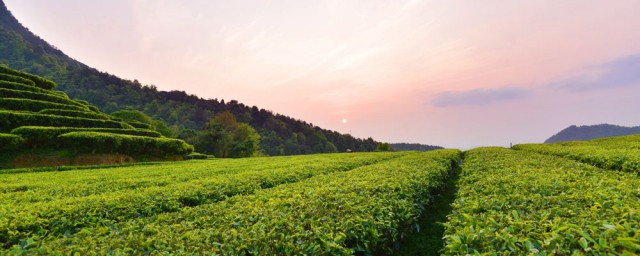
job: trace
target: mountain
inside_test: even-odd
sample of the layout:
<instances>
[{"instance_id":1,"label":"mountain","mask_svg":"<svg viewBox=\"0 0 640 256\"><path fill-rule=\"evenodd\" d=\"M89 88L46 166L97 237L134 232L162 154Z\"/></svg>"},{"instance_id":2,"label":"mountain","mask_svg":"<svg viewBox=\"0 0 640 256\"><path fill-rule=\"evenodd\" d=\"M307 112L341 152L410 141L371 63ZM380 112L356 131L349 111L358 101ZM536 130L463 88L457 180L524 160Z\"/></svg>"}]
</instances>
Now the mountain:
<instances>
[{"instance_id":1,"label":"mountain","mask_svg":"<svg viewBox=\"0 0 640 256\"><path fill-rule=\"evenodd\" d=\"M598 125L577 126L573 125L563 130L547 139L544 143L550 143L566 141L587 140L605 137L621 136L640 133L640 126L632 127L627 127L615 125L607 124L600 124Z\"/></svg>"},{"instance_id":2,"label":"mountain","mask_svg":"<svg viewBox=\"0 0 640 256\"><path fill-rule=\"evenodd\" d=\"M374 151L378 142L371 138L363 139L321 128L309 123L253 106L248 106L233 100L203 99L197 96L188 94L183 91L159 91L154 85L143 85L136 80L132 81L99 71L71 58L31 32L19 23L6 7L5 3L0 0L0 64L5 64L15 69L35 74L51 80L58 84L58 89L66 93L72 98L86 100L107 113L126 109L143 111L153 118L162 120L171 127L174 137L184 139L193 144L196 132L202 129L206 123L218 114L224 112L230 112L237 118L238 122L247 123L256 129L261 138L259 147L268 155L286 155L331 152L360 151Z\"/></svg>"},{"instance_id":3,"label":"mountain","mask_svg":"<svg viewBox=\"0 0 640 256\"><path fill-rule=\"evenodd\" d=\"M443 149L443 147L437 146L420 144L416 143L391 143L390 145L391 149L395 150L396 151L427 151L439 149Z\"/></svg>"}]
</instances>

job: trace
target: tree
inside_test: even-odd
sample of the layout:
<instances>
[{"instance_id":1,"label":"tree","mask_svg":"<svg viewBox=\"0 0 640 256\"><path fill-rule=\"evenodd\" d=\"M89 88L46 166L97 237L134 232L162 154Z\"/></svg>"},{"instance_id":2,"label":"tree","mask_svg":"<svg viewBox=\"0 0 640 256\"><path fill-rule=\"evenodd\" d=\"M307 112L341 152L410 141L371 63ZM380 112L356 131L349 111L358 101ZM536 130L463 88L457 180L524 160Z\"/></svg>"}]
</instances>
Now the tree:
<instances>
[{"instance_id":1,"label":"tree","mask_svg":"<svg viewBox=\"0 0 640 256\"><path fill-rule=\"evenodd\" d=\"M387 143L378 143L376 150L377 151L391 151L390 145Z\"/></svg>"},{"instance_id":2,"label":"tree","mask_svg":"<svg viewBox=\"0 0 640 256\"><path fill-rule=\"evenodd\" d=\"M243 157L248 157L253 155L259 151L259 146L260 136L253 127L245 123L239 123L231 112L222 112L208 122L202 131L200 131L192 142L195 146L197 151L208 154L212 154L220 158L225 158L230 157L234 158Z\"/></svg>"}]
</instances>

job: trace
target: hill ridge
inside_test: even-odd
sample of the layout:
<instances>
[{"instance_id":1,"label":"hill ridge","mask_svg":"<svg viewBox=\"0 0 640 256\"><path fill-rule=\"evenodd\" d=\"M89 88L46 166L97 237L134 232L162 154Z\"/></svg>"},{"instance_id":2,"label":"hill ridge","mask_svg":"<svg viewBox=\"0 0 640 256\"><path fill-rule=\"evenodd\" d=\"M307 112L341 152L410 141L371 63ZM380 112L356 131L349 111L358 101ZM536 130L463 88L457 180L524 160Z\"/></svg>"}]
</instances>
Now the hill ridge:
<instances>
[{"instance_id":1,"label":"hill ridge","mask_svg":"<svg viewBox=\"0 0 640 256\"><path fill-rule=\"evenodd\" d=\"M378 142L371 138L363 139L321 128L310 123L253 106L244 105L235 100L204 99L182 91L160 91L153 85L143 85L136 80L132 81L99 71L71 58L22 26L0 0L0 39L3 43L0 47L0 62L17 69L45 77L57 83L58 89L67 93L70 97L87 100L107 113L125 109L138 110L146 113L169 124L177 137L187 140L198 130L202 129L207 122L219 113L229 111L237 117L238 121L247 123L256 129L262 139L259 145L267 155L286 155L314 153L356 151L375 151Z\"/></svg>"},{"instance_id":2,"label":"hill ridge","mask_svg":"<svg viewBox=\"0 0 640 256\"><path fill-rule=\"evenodd\" d=\"M580 126L572 125L562 130L556 134L547 139L544 143L550 143L568 141L578 141L587 140L606 137L621 136L635 134L640 133L640 126L630 127L608 124L599 124L597 125L586 125Z\"/></svg>"}]
</instances>

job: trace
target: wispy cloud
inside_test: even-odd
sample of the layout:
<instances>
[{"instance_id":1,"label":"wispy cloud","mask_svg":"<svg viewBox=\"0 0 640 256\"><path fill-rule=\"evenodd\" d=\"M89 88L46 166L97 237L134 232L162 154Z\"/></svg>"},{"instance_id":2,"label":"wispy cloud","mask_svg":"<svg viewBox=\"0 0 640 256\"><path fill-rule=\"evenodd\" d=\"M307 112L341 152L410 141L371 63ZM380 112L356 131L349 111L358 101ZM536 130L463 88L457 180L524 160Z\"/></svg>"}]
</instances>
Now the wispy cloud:
<instances>
[{"instance_id":1,"label":"wispy cloud","mask_svg":"<svg viewBox=\"0 0 640 256\"><path fill-rule=\"evenodd\" d=\"M549 86L553 88L570 91L582 91L614 88L636 84L640 84L640 54L636 54L628 57L622 58L591 68L585 70L584 75L570 78L565 80L550 83ZM596 75L588 75L594 73Z\"/></svg>"},{"instance_id":2,"label":"wispy cloud","mask_svg":"<svg viewBox=\"0 0 640 256\"><path fill-rule=\"evenodd\" d=\"M445 92L437 95L431 102L434 105L440 107L471 105L487 105L495 102L512 100L524 98L529 95L529 91L521 88L501 88L499 89L475 89L470 91L458 92Z\"/></svg>"}]
</instances>

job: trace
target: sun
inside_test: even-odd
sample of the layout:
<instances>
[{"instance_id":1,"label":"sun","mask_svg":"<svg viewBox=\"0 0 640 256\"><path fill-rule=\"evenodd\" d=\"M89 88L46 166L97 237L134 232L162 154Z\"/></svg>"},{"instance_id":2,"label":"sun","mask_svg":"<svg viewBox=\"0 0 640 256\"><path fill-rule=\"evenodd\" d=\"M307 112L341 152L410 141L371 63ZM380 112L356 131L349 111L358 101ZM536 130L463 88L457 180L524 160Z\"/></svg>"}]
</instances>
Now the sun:
<instances>
[{"instance_id":1,"label":"sun","mask_svg":"<svg viewBox=\"0 0 640 256\"><path fill-rule=\"evenodd\" d=\"M345 118L343 118L342 121L343 124L346 124L347 123L347 119Z\"/></svg>"}]
</instances>

